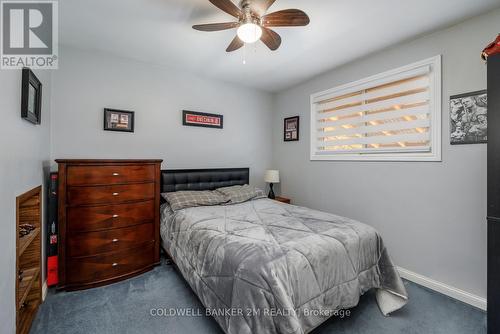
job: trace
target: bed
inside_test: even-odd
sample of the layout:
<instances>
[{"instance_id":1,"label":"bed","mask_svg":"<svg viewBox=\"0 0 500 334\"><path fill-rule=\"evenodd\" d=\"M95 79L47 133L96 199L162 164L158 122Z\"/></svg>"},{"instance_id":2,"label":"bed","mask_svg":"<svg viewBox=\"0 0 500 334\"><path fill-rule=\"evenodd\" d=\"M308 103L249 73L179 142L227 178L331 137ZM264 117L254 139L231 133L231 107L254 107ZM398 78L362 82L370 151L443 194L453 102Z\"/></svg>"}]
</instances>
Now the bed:
<instances>
[{"instance_id":1,"label":"bed","mask_svg":"<svg viewBox=\"0 0 500 334\"><path fill-rule=\"evenodd\" d=\"M337 315L342 311L356 306L361 295L371 289L376 289L375 295L381 311L385 316L403 307L408 299L404 285L398 274L378 233L369 226L350 219L302 207L282 203L265 198L257 198L239 204L196 207L173 211L167 203L161 205L161 229L162 245L202 303L224 331L229 334L262 333L309 333L326 320ZM211 190L228 186L249 184L249 169L217 169L213 170L184 170L162 171L162 193L183 190Z\"/></svg>"}]
</instances>

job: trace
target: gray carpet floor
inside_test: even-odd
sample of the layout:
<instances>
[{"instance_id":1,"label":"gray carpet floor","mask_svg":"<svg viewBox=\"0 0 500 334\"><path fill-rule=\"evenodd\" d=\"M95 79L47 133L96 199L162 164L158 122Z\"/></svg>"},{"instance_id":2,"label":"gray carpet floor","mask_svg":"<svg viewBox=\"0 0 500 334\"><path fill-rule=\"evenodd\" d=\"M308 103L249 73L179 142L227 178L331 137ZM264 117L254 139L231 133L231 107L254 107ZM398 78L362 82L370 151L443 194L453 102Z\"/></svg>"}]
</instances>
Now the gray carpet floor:
<instances>
[{"instance_id":1,"label":"gray carpet floor","mask_svg":"<svg viewBox=\"0 0 500 334\"><path fill-rule=\"evenodd\" d=\"M184 333L188 334L207 333L222 333L216 322L210 317L196 316L154 317L150 314L151 308L181 309L186 308L204 313L203 307L193 292L174 267L163 264L152 271L135 278L108 286L84 291L72 292L60 292L50 291L46 300L41 306L31 329L31 333L69 334L76 333L111 333ZM486 333L486 313L477 309L409 282L405 282L410 298L409 304L389 317L384 317L379 310L373 293L365 294L356 308L350 310L350 317L332 318L315 330L312 334L334 333L339 334L350 333L389 334L387 333L464 334Z\"/></svg>"}]
</instances>

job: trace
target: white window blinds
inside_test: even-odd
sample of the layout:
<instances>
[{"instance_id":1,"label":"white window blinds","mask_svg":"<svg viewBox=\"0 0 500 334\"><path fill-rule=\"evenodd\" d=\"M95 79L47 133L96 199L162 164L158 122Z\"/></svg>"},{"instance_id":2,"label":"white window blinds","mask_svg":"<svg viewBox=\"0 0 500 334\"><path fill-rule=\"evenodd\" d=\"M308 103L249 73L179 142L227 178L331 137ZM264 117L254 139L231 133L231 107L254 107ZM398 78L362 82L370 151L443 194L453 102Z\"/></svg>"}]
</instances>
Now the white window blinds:
<instances>
[{"instance_id":1,"label":"white window blinds","mask_svg":"<svg viewBox=\"0 0 500 334\"><path fill-rule=\"evenodd\" d=\"M427 60L314 95L311 98L311 160L440 160L441 95L440 56Z\"/></svg>"}]
</instances>

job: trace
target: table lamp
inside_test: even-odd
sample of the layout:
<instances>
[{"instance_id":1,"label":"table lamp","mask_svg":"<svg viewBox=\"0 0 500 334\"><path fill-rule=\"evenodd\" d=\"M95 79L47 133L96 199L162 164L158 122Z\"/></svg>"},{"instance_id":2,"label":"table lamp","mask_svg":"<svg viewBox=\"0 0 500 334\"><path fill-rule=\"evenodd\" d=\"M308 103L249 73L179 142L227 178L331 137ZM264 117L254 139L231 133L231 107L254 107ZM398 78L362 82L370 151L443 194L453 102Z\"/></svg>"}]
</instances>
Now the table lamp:
<instances>
[{"instance_id":1,"label":"table lamp","mask_svg":"<svg viewBox=\"0 0 500 334\"><path fill-rule=\"evenodd\" d=\"M277 170L267 170L265 173L265 182L270 184L270 190L268 196L268 198L273 199L275 199L275 195L273 189L273 185L274 183L278 183L280 182L279 171Z\"/></svg>"}]
</instances>

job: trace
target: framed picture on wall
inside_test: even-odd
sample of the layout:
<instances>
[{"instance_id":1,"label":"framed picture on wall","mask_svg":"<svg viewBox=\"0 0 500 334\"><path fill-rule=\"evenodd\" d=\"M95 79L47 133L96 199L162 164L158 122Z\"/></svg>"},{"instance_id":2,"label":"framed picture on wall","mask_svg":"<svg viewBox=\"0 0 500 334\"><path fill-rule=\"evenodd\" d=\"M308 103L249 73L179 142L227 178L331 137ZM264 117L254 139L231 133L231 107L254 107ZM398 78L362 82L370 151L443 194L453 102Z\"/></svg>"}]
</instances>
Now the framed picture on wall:
<instances>
[{"instance_id":1,"label":"framed picture on wall","mask_svg":"<svg viewBox=\"0 0 500 334\"><path fill-rule=\"evenodd\" d=\"M189 126L210 128L223 129L223 115L206 113L183 110L182 115L183 119L182 121L184 126Z\"/></svg>"},{"instance_id":2,"label":"framed picture on wall","mask_svg":"<svg viewBox=\"0 0 500 334\"><path fill-rule=\"evenodd\" d=\"M107 131L130 132L134 132L134 122L135 122L134 118L135 114L133 111L129 111L112 109L107 109L107 107L104 111L104 130Z\"/></svg>"},{"instance_id":3,"label":"framed picture on wall","mask_svg":"<svg viewBox=\"0 0 500 334\"><path fill-rule=\"evenodd\" d=\"M299 141L299 135L300 119L299 115L294 117L286 118L284 120L284 140L285 142L294 141Z\"/></svg>"},{"instance_id":4,"label":"framed picture on wall","mask_svg":"<svg viewBox=\"0 0 500 334\"><path fill-rule=\"evenodd\" d=\"M487 91L485 90L452 96L450 98L450 143L453 145L487 143Z\"/></svg>"},{"instance_id":5,"label":"framed picture on wall","mask_svg":"<svg viewBox=\"0 0 500 334\"><path fill-rule=\"evenodd\" d=\"M35 75L29 68L24 68L22 71L22 81L21 104L21 117L26 120L34 124L41 124L41 114L42 92L42 84Z\"/></svg>"}]
</instances>

